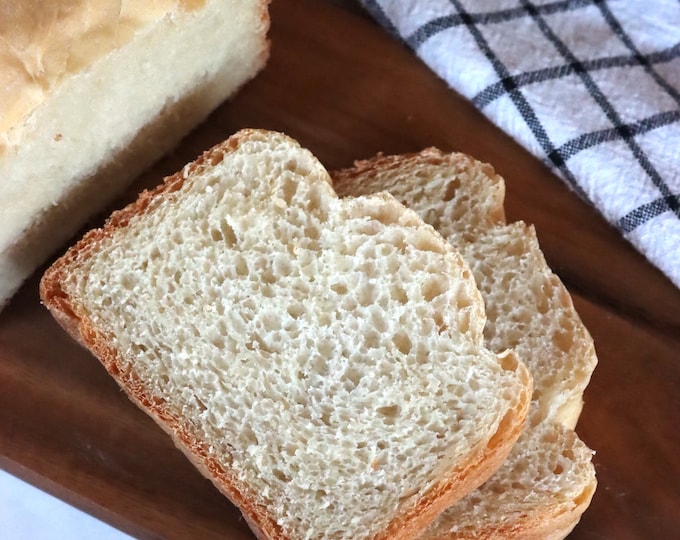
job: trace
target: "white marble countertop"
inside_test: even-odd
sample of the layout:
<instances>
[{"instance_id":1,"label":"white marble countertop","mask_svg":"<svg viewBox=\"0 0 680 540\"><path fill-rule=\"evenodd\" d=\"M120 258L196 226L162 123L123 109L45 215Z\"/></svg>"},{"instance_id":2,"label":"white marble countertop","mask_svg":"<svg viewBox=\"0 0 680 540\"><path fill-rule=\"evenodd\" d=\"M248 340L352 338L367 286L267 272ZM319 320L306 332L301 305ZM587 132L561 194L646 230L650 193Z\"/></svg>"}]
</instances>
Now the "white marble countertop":
<instances>
[{"instance_id":1,"label":"white marble countertop","mask_svg":"<svg viewBox=\"0 0 680 540\"><path fill-rule=\"evenodd\" d=\"M105 523L42 491L0 469L0 521L1 527L0 538L12 540L128 540L132 538Z\"/></svg>"}]
</instances>

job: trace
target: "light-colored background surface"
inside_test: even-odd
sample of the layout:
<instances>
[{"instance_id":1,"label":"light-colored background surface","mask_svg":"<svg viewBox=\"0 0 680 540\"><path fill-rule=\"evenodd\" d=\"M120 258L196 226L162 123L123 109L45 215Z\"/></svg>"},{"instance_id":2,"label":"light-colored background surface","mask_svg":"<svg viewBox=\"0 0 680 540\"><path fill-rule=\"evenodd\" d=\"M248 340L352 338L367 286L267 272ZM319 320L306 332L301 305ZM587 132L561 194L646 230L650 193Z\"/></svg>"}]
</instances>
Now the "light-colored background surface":
<instances>
[{"instance_id":1,"label":"light-colored background surface","mask_svg":"<svg viewBox=\"0 0 680 540\"><path fill-rule=\"evenodd\" d=\"M0 471L0 539L15 540L128 540L130 537L89 515L1 470Z\"/></svg>"}]
</instances>

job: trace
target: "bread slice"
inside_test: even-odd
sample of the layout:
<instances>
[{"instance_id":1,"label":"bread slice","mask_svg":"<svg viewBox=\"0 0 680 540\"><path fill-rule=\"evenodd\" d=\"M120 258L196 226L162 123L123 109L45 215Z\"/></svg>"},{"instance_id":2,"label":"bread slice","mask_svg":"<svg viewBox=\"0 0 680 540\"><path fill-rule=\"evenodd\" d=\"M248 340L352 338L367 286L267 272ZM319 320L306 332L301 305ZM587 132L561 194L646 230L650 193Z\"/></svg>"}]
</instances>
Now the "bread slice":
<instances>
[{"instance_id":1,"label":"bread slice","mask_svg":"<svg viewBox=\"0 0 680 540\"><path fill-rule=\"evenodd\" d=\"M513 349L529 368L534 378L534 390L531 423L535 425L547 418L573 428L576 424L583 405L583 394L597 362L593 341L575 309L570 295L559 279L550 269L540 249L534 228L521 222L506 224L503 210L504 182L491 167L460 153L444 153L432 147L419 153L400 156L382 156L358 162L352 167L332 174L336 191L342 196L359 195L387 191L433 226L459 250L470 265L485 301L487 322L484 333L487 344L494 351Z\"/></svg>"},{"instance_id":2,"label":"bread slice","mask_svg":"<svg viewBox=\"0 0 680 540\"><path fill-rule=\"evenodd\" d=\"M591 450L579 439L574 431L558 423L546 421L531 429L525 430L500 470L479 488L458 503L448 508L422 536L421 540L445 540L514 539L563 540L574 528L590 504L596 488Z\"/></svg>"},{"instance_id":3,"label":"bread slice","mask_svg":"<svg viewBox=\"0 0 680 540\"><path fill-rule=\"evenodd\" d=\"M170 149L192 128L264 66L269 48L266 35L269 25L267 0L157 0L153 2L123 2L115 0L92 2L55 1L41 3L0 0L0 205L0 309L25 280L53 252L75 234L88 218L101 210L139 174Z\"/></svg>"},{"instance_id":4,"label":"bread slice","mask_svg":"<svg viewBox=\"0 0 680 540\"><path fill-rule=\"evenodd\" d=\"M103 229L92 230L49 269L41 281L42 300L62 325L94 352L128 395L163 427L203 473L238 506L259 538L387 539L416 537L441 511L487 479L502 462L521 431L531 395L531 376L512 351L497 355L482 347L483 302L467 264L442 237L388 194L345 200L336 197L327 172L309 152L282 134L245 129L209 151L124 210L114 213Z\"/></svg>"},{"instance_id":5,"label":"bread slice","mask_svg":"<svg viewBox=\"0 0 680 540\"><path fill-rule=\"evenodd\" d=\"M560 281L550 270L540 250L534 229L521 222L506 224L503 205L504 181L491 167L460 153L445 154L433 147L419 153L400 156L382 156L358 162L355 167L332 173L336 192L345 197L388 191L439 230L465 257L472 269L485 301L488 320L484 331L486 346L498 352L511 347L528 366L534 379L534 392L528 425L507 460L487 483L442 514L423 537L429 539L470 539L491 538L554 539L563 538L571 531L591 502L597 484L590 450L569 427L574 428L582 407L582 395L597 361L592 340L575 310L570 296Z\"/></svg>"}]
</instances>

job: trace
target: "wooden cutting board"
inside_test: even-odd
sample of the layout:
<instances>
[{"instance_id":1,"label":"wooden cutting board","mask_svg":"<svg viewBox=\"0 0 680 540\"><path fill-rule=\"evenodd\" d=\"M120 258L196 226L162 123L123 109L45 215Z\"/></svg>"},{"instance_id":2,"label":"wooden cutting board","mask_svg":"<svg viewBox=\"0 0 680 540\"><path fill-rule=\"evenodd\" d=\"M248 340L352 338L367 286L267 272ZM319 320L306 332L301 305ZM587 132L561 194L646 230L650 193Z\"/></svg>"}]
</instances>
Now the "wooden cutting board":
<instances>
[{"instance_id":1,"label":"wooden cutting board","mask_svg":"<svg viewBox=\"0 0 680 540\"><path fill-rule=\"evenodd\" d=\"M272 57L266 69L136 184L117 207L241 127L260 127L284 131L312 150L331 170L381 151L389 153L416 151L430 145L466 152L492 164L507 181L507 217L534 223L547 259L575 297L576 305L593 336L601 360L586 394L586 403L577 432L597 452L595 461L600 484L592 504L571 537L575 539L671 539L680 535L680 292L635 251L586 204L569 191L558 178L496 128L426 68L406 49L356 10L316 0L275 0L272 5ZM37 290L39 272L23 288L0 317L0 467L140 538L253 539L238 511L198 474L165 434L144 414L129 402L95 359L68 338L40 305Z\"/></svg>"}]
</instances>

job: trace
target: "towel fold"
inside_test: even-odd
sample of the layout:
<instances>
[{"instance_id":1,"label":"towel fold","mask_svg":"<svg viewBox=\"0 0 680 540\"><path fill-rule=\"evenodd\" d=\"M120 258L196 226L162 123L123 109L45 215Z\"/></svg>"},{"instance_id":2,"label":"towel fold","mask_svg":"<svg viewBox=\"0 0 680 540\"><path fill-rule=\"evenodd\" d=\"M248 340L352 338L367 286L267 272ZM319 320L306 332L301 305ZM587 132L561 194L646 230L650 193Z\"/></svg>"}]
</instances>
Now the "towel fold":
<instances>
[{"instance_id":1,"label":"towel fold","mask_svg":"<svg viewBox=\"0 0 680 540\"><path fill-rule=\"evenodd\" d=\"M680 3L676 0L577 0L541 2L524 0L361 0L370 14L385 28L400 38L436 73L533 154L544 160L574 191L593 204L610 223L680 288Z\"/></svg>"}]
</instances>

